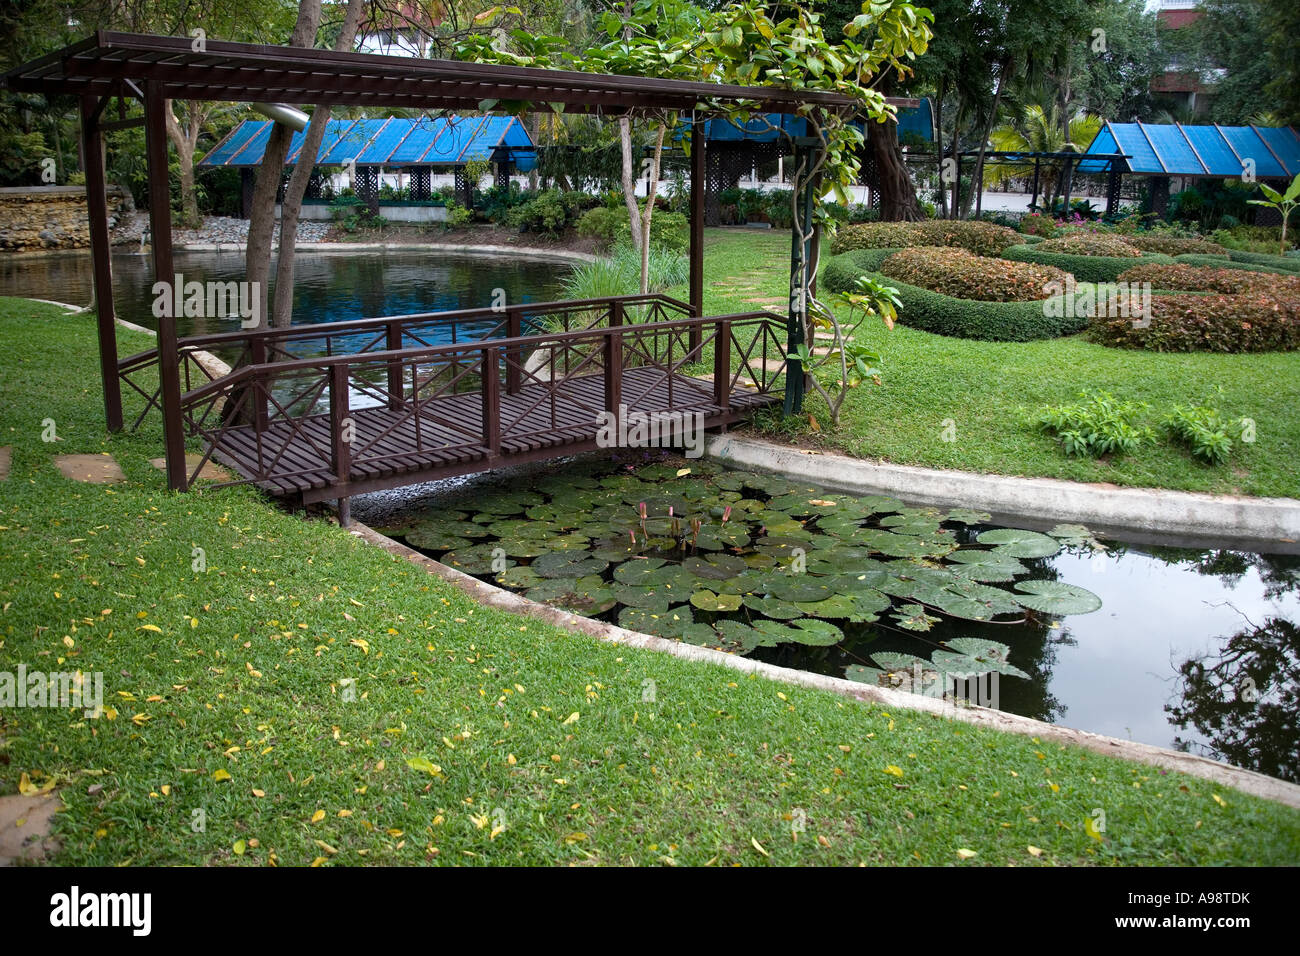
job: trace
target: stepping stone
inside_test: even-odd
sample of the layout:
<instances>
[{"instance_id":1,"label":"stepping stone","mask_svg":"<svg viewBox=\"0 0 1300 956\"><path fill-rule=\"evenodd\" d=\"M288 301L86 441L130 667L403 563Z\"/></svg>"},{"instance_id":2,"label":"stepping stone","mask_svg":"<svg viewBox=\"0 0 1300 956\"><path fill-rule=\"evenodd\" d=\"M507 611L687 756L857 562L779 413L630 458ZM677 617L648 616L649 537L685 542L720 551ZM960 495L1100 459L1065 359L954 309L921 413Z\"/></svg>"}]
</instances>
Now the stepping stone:
<instances>
[{"instance_id":1,"label":"stepping stone","mask_svg":"<svg viewBox=\"0 0 1300 956\"><path fill-rule=\"evenodd\" d=\"M203 479L222 482L234 480L229 471L215 464L209 459L198 473L198 479ZM192 476L202 457L199 453L186 453L185 457L187 474ZM166 471L166 458L155 458L150 460L150 464L160 471Z\"/></svg>"},{"instance_id":2,"label":"stepping stone","mask_svg":"<svg viewBox=\"0 0 1300 956\"><path fill-rule=\"evenodd\" d=\"M105 454L73 454L57 456L55 460L56 466L65 477L77 481L98 484L111 484L125 481L126 477L117 461L111 455Z\"/></svg>"},{"instance_id":3,"label":"stepping stone","mask_svg":"<svg viewBox=\"0 0 1300 956\"><path fill-rule=\"evenodd\" d=\"M10 866L17 862L43 862L50 853L58 850L58 843L49 834L52 818L62 805L62 799L54 792L40 796L26 796L17 794L0 797L0 867Z\"/></svg>"},{"instance_id":4,"label":"stepping stone","mask_svg":"<svg viewBox=\"0 0 1300 956\"><path fill-rule=\"evenodd\" d=\"M12 458L12 446L0 446L0 480L6 479L10 473Z\"/></svg>"}]
</instances>

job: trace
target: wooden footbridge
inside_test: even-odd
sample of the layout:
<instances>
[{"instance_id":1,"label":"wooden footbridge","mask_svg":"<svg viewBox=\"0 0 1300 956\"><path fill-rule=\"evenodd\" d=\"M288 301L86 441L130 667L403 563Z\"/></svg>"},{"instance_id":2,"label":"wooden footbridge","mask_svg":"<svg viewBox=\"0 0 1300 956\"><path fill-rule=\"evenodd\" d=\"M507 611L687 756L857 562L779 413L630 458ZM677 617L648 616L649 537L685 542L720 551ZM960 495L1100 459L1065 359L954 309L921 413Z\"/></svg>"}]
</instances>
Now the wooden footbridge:
<instances>
[{"instance_id":1,"label":"wooden footbridge","mask_svg":"<svg viewBox=\"0 0 1300 956\"><path fill-rule=\"evenodd\" d=\"M704 317L705 118L742 112L796 114L813 106L855 115L863 101L840 93L254 45L211 40L101 32L5 73L2 85L12 91L79 98L105 417L110 432L123 428L122 385L138 390L162 415L168 486L185 491L197 475L186 462L186 441L202 444L203 457L224 463L244 482L301 502L338 499L344 519L349 495L595 448L601 412L702 416L704 427L723 427L782 394L786 411L798 411L806 379L794 349L806 340L806 303L815 273L817 235L812 217L824 141L812 135L793 137L794 170L802 172L791 249L789 317L760 312ZM340 108L475 113L497 102L526 103L537 109L620 116L674 113L689 127L690 167L689 304L657 295L408 316L178 338L174 317L160 317L157 349L119 361L103 162L103 134L133 127L144 127L154 280L170 284L174 275L166 125L170 99L329 105ZM232 373L213 378L193 358L199 350L216 350L236 358ZM129 115L130 100L140 101L144 114Z\"/></svg>"},{"instance_id":2,"label":"wooden footbridge","mask_svg":"<svg viewBox=\"0 0 1300 956\"><path fill-rule=\"evenodd\" d=\"M192 483L209 458L229 467L238 477L222 484L249 483L299 504L338 498L344 510L351 495L598 448L603 417L632 413L723 428L765 404L781 399L785 319L763 311L705 318L691 317L690 305L660 294L446 312L184 337L178 341L183 387L179 405L188 437L201 441L204 452L186 477ZM163 402L156 372L160 352L156 348L119 361L119 378L148 401L135 424ZM204 350L234 357L231 374L215 377L194 356Z\"/></svg>"}]
</instances>

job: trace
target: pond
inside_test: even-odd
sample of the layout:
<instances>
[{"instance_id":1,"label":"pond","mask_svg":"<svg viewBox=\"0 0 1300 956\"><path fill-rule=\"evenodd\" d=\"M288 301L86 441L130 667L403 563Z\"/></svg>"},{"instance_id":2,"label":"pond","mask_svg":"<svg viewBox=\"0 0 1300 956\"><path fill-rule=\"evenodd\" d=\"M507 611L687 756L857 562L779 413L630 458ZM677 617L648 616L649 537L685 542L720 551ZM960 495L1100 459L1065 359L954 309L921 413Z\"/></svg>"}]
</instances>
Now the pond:
<instances>
[{"instance_id":1,"label":"pond","mask_svg":"<svg viewBox=\"0 0 1300 956\"><path fill-rule=\"evenodd\" d=\"M1059 525L1044 532L996 526L985 512L914 507L888 497L829 494L798 480L722 469L707 459L621 463L580 460L507 485L481 479L405 510L380 528L452 566L542 601L643 631L748 655L784 666L931 693L953 674L984 673L996 682L996 706L1014 713L1116 737L1200 753L1287 779L1300 779L1300 726L1295 718L1300 676L1300 556L1215 548L1174 548L1102 537L1076 525Z\"/></svg>"},{"instance_id":2,"label":"pond","mask_svg":"<svg viewBox=\"0 0 1300 956\"><path fill-rule=\"evenodd\" d=\"M295 326L364 318L491 306L495 290L504 289L505 301L517 304L561 299L560 283L571 267L566 262L524 254L509 256L450 252L434 249L368 251L350 250L344 245L338 251L298 253L295 270L294 319ZM0 295L40 298L82 306L90 300L92 288L91 260L88 251L0 256ZM152 261L148 255L118 251L113 255L114 285L118 315L137 324L157 329L152 310ZM245 261L242 252L176 252L175 269L189 281L239 281L245 277ZM239 330L238 318L185 318L177 318L179 335Z\"/></svg>"}]
</instances>

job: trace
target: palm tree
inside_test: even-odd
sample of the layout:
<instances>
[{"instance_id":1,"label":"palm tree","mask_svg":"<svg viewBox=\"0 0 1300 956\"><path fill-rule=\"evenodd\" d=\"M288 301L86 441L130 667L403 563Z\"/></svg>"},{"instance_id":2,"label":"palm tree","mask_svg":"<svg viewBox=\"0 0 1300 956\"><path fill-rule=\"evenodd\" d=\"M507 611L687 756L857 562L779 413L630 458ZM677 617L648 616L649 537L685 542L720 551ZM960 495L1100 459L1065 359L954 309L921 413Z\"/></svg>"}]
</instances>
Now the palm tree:
<instances>
[{"instance_id":1,"label":"palm tree","mask_svg":"<svg viewBox=\"0 0 1300 956\"><path fill-rule=\"evenodd\" d=\"M1001 124L991 132L990 140L995 150L1005 152L1044 153L1084 152L1102 126L1101 118L1083 113L1069 121L1067 135L1057 107L1045 110L1039 105L1028 105L1013 122ZM1039 161L1040 181L1045 184L1044 207L1050 209L1063 185L1065 160L1058 158L1044 158ZM1003 163L985 169L984 186L991 188L1009 179L1032 175L1035 163Z\"/></svg>"}]
</instances>

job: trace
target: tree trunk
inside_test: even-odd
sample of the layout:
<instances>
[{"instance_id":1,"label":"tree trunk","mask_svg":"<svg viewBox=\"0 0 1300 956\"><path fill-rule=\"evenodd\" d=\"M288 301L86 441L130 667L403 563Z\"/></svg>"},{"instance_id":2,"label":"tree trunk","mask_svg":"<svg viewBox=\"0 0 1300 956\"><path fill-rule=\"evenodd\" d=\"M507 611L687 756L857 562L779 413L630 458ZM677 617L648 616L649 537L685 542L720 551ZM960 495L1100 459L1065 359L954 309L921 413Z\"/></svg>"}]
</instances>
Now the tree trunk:
<instances>
[{"instance_id":1,"label":"tree trunk","mask_svg":"<svg viewBox=\"0 0 1300 956\"><path fill-rule=\"evenodd\" d=\"M651 224L659 180L662 151L666 132L666 125L659 124L653 154L653 161L650 166L650 176L645 207L642 213L641 233L643 241L640 251L640 294L648 294L648 288Z\"/></svg>"},{"instance_id":2,"label":"tree trunk","mask_svg":"<svg viewBox=\"0 0 1300 956\"><path fill-rule=\"evenodd\" d=\"M1001 65L998 81L988 120L982 132L975 167L972 173L972 184L970 193L963 202L963 218L968 215L977 192L982 193L983 185L982 180L985 156L989 137L996 122L1000 100L1004 90L1006 77L1012 67L1010 61L1004 61ZM960 177L958 177L958 187L960 191Z\"/></svg>"},{"instance_id":3,"label":"tree trunk","mask_svg":"<svg viewBox=\"0 0 1300 956\"><path fill-rule=\"evenodd\" d=\"M194 154L206 111L192 103L187 109L186 128L182 129L173 109L173 101L169 100L164 103L165 132L176 151L179 169L182 206L182 221L189 226L197 226L199 222L194 165Z\"/></svg>"},{"instance_id":4,"label":"tree trunk","mask_svg":"<svg viewBox=\"0 0 1300 956\"><path fill-rule=\"evenodd\" d=\"M934 118L935 140L935 154L938 160L938 217L944 219L948 218L948 201L947 192L942 177L943 143L943 135L942 122L945 85L941 79L936 89Z\"/></svg>"},{"instance_id":5,"label":"tree trunk","mask_svg":"<svg viewBox=\"0 0 1300 956\"><path fill-rule=\"evenodd\" d=\"M620 116L619 127L622 162L621 181L626 206L629 212L632 246L639 254L643 247L643 237L641 227L641 217L636 195L636 172L632 150L631 124L628 116Z\"/></svg>"},{"instance_id":6,"label":"tree trunk","mask_svg":"<svg viewBox=\"0 0 1300 956\"><path fill-rule=\"evenodd\" d=\"M272 245L275 223L275 201L293 131L277 122L273 127L255 181L246 251L247 282L258 283L259 296L257 304L259 326L269 325L268 304L268 286ZM320 19L320 0L302 0L290 42L291 46L305 48L313 46Z\"/></svg>"},{"instance_id":7,"label":"tree trunk","mask_svg":"<svg viewBox=\"0 0 1300 956\"><path fill-rule=\"evenodd\" d=\"M314 111L304 136L304 142L286 190L281 212L274 306L272 313L276 327L289 327L292 323L292 308L297 235L303 198L314 170L314 161L319 151L331 112L329 105L320 105ZM340 34L333 48L338 52L349 52L352 47L363 6L363 0L349 0Z\"/></svg>"},{"instance_id":8,"label":"tree trunk","mask_svg":"<svg viewBox=\"0 0 1300 956\"><path fill-rule=\"evenodd\" d=\"M906 168L898 141L896 123L885 123L867 122L868 138L875 164L880 188L882 221L916 221L923 218L917 198L914 185Z\"/></svg>"}]
</instances>

